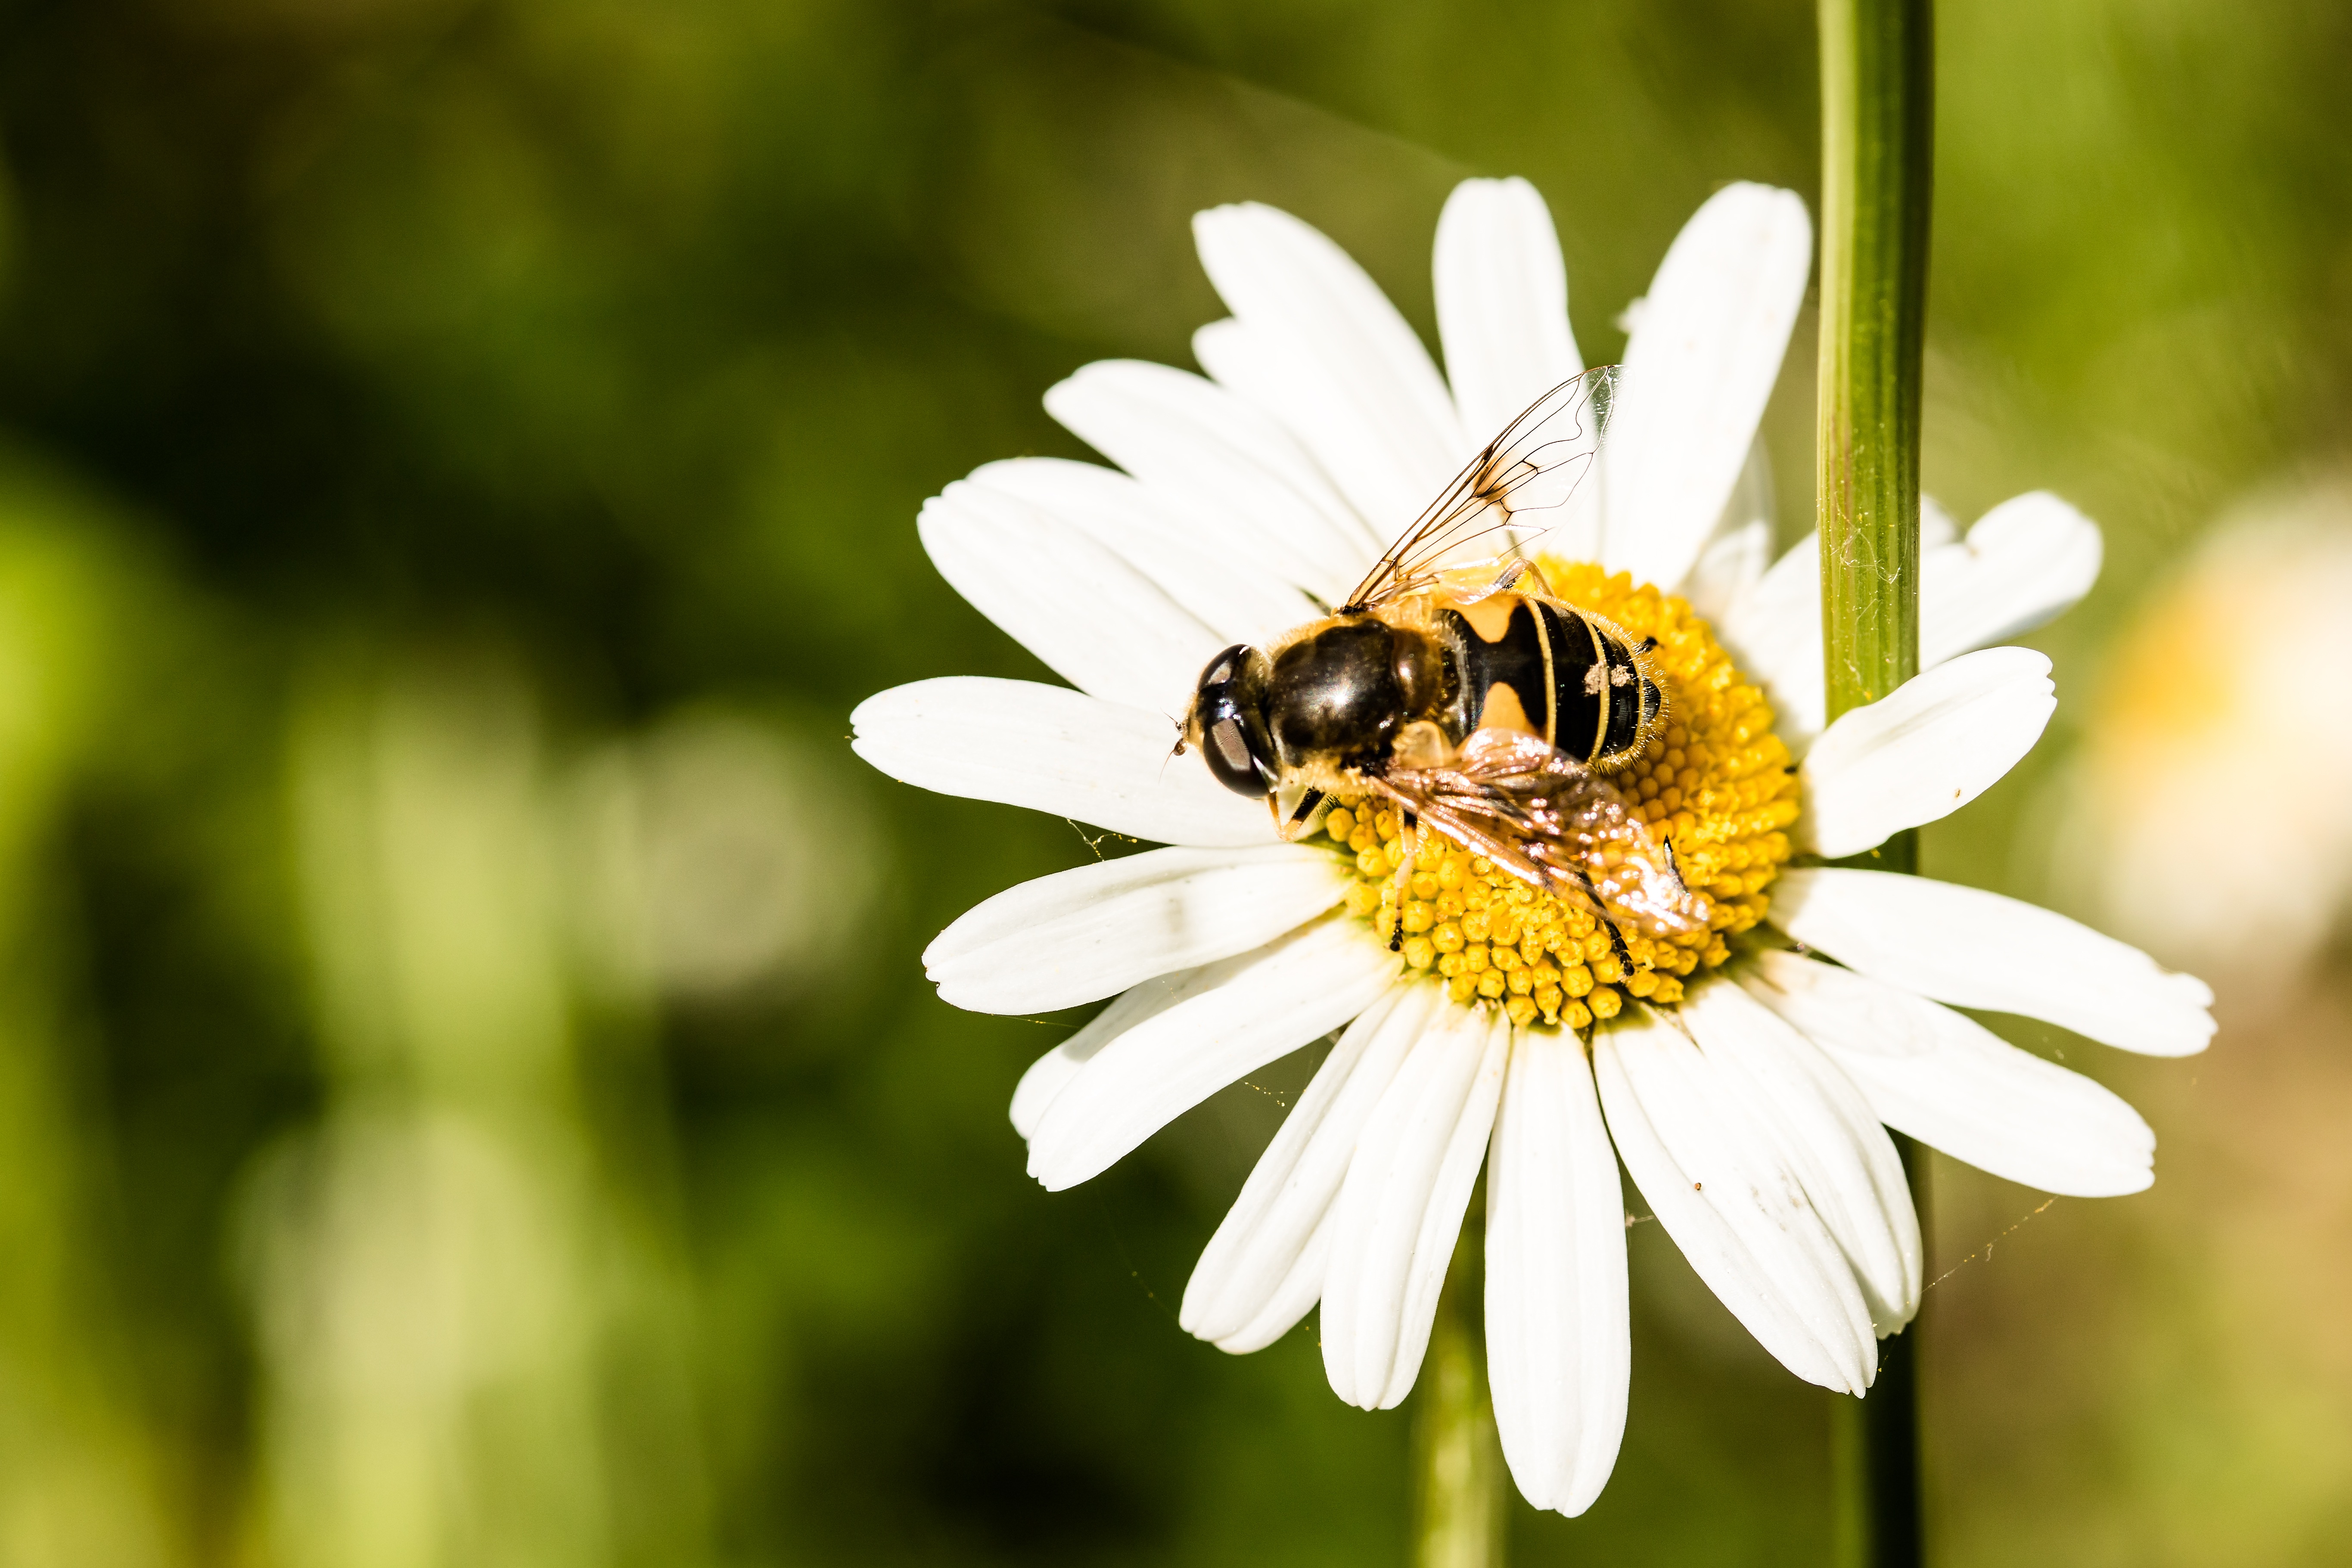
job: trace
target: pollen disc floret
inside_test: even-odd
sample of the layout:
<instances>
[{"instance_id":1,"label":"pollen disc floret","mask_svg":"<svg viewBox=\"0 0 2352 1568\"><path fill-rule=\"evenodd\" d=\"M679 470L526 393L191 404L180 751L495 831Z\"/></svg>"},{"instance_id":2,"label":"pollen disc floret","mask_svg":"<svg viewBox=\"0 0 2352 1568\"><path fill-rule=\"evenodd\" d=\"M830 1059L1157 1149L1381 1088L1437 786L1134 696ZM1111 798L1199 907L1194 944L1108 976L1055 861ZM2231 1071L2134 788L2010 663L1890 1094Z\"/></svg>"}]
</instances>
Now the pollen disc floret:
<instances>
[{"instance_id":1,"label":"pollen disc floret","mask_svg":"<svg viewBox=\"0 0 2352 1568\"><path fill-rule=\"evenodd\" d=\"M1712 900L1708 930L1669 941L1621 926L1622 947L1592 912L1537 890L1450 838L1422 833L1399 910L1399 873L1405 855L1396 813L1370 800L1342 805L1326 818L1325 833L1354 854L1358 880L1346 903L1385 942L1402 926L1402 953L1414 970L1434 973L1457 1004L1499 1003L1514 1022L1585 1026L1620 1013L1631 998L1668 1005L1681 999L1687 976L1727 961L1731 941L1764 918L1769 885L1791 852L1787 829L1799 815L1798 784L1767 705L1685 600L1589 564L1547 557L1538 563L1552 594L1577 608L1601 616L1635 636L1657 638L1654 655L1667 681L1668 724L1636 760L1609 776L1662 844L1669 843L1685 883Z\"/></svg>"}]
</instances>

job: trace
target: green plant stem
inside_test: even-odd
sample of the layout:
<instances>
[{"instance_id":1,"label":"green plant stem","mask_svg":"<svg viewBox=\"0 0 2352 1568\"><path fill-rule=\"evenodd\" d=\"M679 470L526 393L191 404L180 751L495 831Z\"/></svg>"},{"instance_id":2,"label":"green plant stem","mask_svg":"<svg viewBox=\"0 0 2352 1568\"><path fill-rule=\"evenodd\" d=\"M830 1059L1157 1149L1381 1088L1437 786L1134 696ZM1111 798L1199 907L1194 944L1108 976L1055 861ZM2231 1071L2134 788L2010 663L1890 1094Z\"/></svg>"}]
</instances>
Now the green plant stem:
<instances>
[{"instance_id":1,"label":"green plant stem","mask_svg":"<svg viewBox=\"0 0 2352 1568\"><path fill-rule=\"evenodd\" d=\"M1820 526L1830 716L1882 698L1916 671L1918 471L1922 355L1931 166L1931 23L1927 0L1821 0L1824 164L1819 394Z\"/></svg>"},{"instance_id":2,"label":"green plant stem","mask_svg":"<svg viewBox=\"0 0 2352 1568\"><path fill-rule=\"evenodd\" d=\"M1501 1568L1506 1560L1507 1479L1494 1420L1483 1347L1483 1226L1475 1207L1465 1222L1443 1290L1420 1383L1413 1435L1417 1481L1416 1568Z\"/></svg>"},{"instance_id":3,"label":"green plant stem","mask_svg":"<svg viewBox=\"0 0 2352 1568\"><path fill-rule=\"evenodd\" d=\"M1924 1562L1924 1529L1919 1468L1921 1322L1916 1320L1903 1333L1881 1342L1879 1372L1866 1399L1836 1398L1832 1412L1832 1469L1835 1489L1834 1561L1842 1568L1898 1568ZM1929 1220L1925 1148L1905 1135L1892 1134L1909 1180L1924 1236Z\"/></svg>"},{"instance_id":4,"label":"green plant stem","mask_svg":"<svg viewBox=\"0 0 2352 1568\"><path fill-rule=\"evenodd\" d=\"M1828 717L1884 698L1917 671L1921 379L1932 167L1932 17L1929 0L1820 0L1824 160L1819 384L1819 521ZM1880 1374L1865 1400L1841 1403L1835 1417L1836 1560L1849 1568L1909 1568L1925 1561L1919 1455L1918 1372L1924 1325L1883 1342ZM1916 870L1916 837L1906 833L1857 862L1877 870ZM1927 1196L1923 1152L1901 1136L1896 1141L1925 1227Z\"/></svg>"}]
</instances>

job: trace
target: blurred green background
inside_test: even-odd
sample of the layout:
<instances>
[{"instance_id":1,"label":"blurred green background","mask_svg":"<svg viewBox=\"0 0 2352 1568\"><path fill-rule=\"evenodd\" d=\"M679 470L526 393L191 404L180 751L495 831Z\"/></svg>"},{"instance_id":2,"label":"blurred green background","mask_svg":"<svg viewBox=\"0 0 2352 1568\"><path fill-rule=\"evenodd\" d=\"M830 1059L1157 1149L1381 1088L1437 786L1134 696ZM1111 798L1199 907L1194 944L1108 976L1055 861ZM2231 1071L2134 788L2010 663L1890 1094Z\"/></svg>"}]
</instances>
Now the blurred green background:
<instances>
[{"instance_id":1,"label":"blurred green background","mask_svg":"<svg viewBox=\"0 0 2352 1568\"><path fill-rule=\"evenodd\" d=\"M1072 367L1110 354L1189 362L1188 331L1219 312L1188 243L1194 208L1254 196L1324 226L1430 331L1428 245L1444 193L1469 174L1525 174L1551 201L1568 253L1577 337L1598 360L1683 218L1730 178L1816 190L1812 16L1803 4L983 0L4 0L0 30L0 1564L289 1568L843 1563L1402 1563L1408 1415L1349 1411L1327 1393L1309 1325L1262 1355L1231 1360L1176 1329L1185 1274L1305 1069L1296 1061L1224 1094L1087 1188L1051 1197L1025 1180L1005 1100L1056 1025L957 1015L920 982L920 944L986 892L1090 856L1070 826L888 784L847 754L846 711L875 689L938 673L1038 671L929 572L911 525L921 499L992 457L1080 450L1037 402ZM1925 849L1930 873L2061 902L2215 980L2224 1030L2210 1058L2157 1064L2013 1029L2141 1104L2163 1141L2153 1193L2061 1204L1940 1163L1927 1392L1933 1521L1943 1563L2284 1564L2352 1560L2352 999L2341 936L2352 785L2342 598L2268 599L2352 550L2343 464L2352 395L2352 13L2328 1L1981 0L1942 7L1927 486L1964 521L2021 489L2055 488L2106 526L2109 566L2095 596L2034 640L2057 659L2061 716L2033 759ZM1585 1519L1515 1514L1523 1563L1812 1563L1826 1551L1829 1398L1780 1372L1706 1295L1654 1225L1635 1226L1633 1414L1615 1481ZM1810 515L1811 315L1767 422L1785 539ZM2285 712L2212 726L2216 700L2284 690Z\"/></svg>"}]
</instances>

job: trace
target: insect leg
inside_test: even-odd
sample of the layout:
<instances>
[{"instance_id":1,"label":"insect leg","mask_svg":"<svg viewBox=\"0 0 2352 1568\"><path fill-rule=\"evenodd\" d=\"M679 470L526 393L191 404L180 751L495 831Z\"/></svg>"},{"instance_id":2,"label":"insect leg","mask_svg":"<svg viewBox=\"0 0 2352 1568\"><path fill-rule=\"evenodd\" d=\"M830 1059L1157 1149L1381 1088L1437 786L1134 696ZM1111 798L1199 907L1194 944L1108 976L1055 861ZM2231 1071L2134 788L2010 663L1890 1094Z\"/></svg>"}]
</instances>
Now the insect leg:
<instances>
[{"instance_id":1,"label":"insect leg","mask_svg":"<svg viewBox=\"0 0 2352 1568\"><path fill-rule=\"evenodd\" d=\"M1396 920L1390 937L1389 949L1391 952L1401 952L1404 937L1402 920L1411 877L1414 865L1417 818L1409 811L1401 811L1399 842L1402 852L1394 876Z\"/></svg>"},{"instance_id":2,"label":"insect leg","mask_svg":"<svg viewBox=\"0 0 2352 1568\"><path fill-rule=\"evenodd\" d=\"M1580 866L1576 873L1602 926L1608 931L1613 951L1623 969L1630 973L1633 965L1619 928L1606 912L1606 907L1593 885L1590 875Z\"/></svg>"},{"instance_id":3,"label":"insect leg","mask_svg":"<svg viewBox=\"0 0 2352 1568\"><path fill-rule=\"evenodd\" d=\"M1674 840L1669 836L1664 842L1668 871L1672 877L1678 892L1687 892L1687 886L1681 876Z\"/></svg>"}]
</instances>

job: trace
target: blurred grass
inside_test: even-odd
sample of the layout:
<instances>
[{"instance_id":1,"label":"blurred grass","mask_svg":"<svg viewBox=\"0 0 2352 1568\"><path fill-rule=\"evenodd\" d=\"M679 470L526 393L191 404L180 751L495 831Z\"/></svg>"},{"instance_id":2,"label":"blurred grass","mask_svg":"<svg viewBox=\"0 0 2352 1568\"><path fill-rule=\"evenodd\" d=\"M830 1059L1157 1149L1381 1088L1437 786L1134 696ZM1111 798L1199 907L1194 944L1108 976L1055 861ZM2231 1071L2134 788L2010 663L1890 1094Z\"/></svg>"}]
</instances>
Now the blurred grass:
<instances>
[{"instance_id":1,"label":"blurred grass","mask_svg":"<svg viewBox=\"0 0 2352 1568\"><path fill-rule=\"evenodd\" d=\"M1107 353L1173 360L1216 307L1190 255L1189 214L1241 196L1288 205L1348 244L1426 332L1428 238L1445 190L1467 173L1527 174L1559 218L1579 340L1599 359L1682 218L1724 179L1813 187L1812 34L1806 6L1235 4L477 3L459 0L9 0L0 7L0 1563L1385 1563L1402 1559L1403 1417L1348 1412L1325 1391L1309 1330L1243 1361L1189 1342L1171 1321L1186 1272L1304 1064L1222 1096L1088 1189L1050 1198L1025 1181L1003 1102L1054 1026L953 1014L919 982L921 942L985 892L1090 855L1066 826L889 785L845 755L845 711L869 690L928 674L1037 670L929 571L910 524L921 498L990 457L1081 450L1037 406L1045 385ZM2056 488L2107 525L2109 571L2093 599L2042 635L2068 702L2037 756L1925 847L1931 873L2045 895L2034 824L2121 626L2209 515L2252 486L2340 465L2352 380L2352 147L2338 100L2352 20L2315 0L2238 11L2146 0L2048 8L2000 0L1944 16L1927 485L1964 519L2021 488ZM2331 975L2201 1064L2116 1064L2062 1038L2023 1037L2138 1096L2166 1142L2154 1194L2052 1207L1940 1285L1930 1393L1937 1516L1948 1563L2313 1563L2352 1552L2347 1369L2326 1322L2352 1175L2322 1153L2352 1026ZM1524 1562L1813 1563L1822 1552L1825 1411L1707 1299L1655 1226L1634 1226L1634 1412L1616 1480L1587 1519L1517 1517ZM651 900L664 860L708 757L852 851L752 843L744 877ZM691 985L597 945L595 931L735 928L784 902L772 951ZM1767 423L1786 535L1810 516L1811 354L1795 353ZM1937 1239L1950 1268L2041 1200L1946 1164Z\"/></svg>"}]
</instances>

